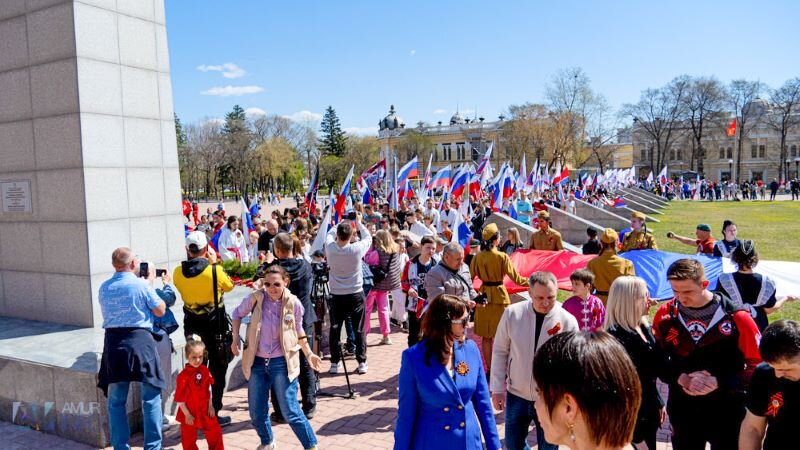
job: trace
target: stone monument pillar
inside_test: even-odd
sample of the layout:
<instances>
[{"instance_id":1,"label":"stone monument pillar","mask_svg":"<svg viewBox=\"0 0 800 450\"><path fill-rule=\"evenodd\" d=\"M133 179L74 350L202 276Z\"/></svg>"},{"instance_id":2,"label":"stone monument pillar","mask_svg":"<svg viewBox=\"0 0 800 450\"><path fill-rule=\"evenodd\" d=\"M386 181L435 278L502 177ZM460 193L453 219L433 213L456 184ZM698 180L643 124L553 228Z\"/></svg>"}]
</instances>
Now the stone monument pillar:
<instances>
[{"instance_id":1,"label":"stone monument pillar","mask_svg":"<svg viewBox=\"0 0 800 450\"><path fill-rule=\"evenodd\" d=\"M143 260L172 269L184 258L180 183L163 0L1 0L0 5L0 315L90 327L102 324L98 301L98 286L112 274L111 255L113 248L129 245Z\"/></svg>"}]
</instances>

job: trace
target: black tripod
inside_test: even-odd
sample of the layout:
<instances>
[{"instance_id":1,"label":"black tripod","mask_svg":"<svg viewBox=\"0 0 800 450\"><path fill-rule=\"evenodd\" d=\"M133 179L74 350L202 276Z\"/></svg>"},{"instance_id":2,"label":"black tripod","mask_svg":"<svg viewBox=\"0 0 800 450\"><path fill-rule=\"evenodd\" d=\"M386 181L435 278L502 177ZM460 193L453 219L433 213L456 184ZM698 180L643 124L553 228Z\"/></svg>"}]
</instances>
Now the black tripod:
<instances>
[{"instance_id":1,"label":"black tripod","mask_svg":"<svg viewBox=\"0 0 800 450\"><path fill-rule=\"evenodd\" d=\"M317 320L314 325L315 336L314 337L314 350L321 359L323 355L322 346L324 318L327 309L328 311L327 303L329 299L327 266L314 267L314 281L312 289L311 298L314 304ZM345 360L345 345L340 342L340 355L342 355L341 361L345 376L348 394L321 391L319 375L316 377L317 387L316 385L317 396L355 399L355 393L351 385L348 371Z\"/></svg>"}]
</instances>

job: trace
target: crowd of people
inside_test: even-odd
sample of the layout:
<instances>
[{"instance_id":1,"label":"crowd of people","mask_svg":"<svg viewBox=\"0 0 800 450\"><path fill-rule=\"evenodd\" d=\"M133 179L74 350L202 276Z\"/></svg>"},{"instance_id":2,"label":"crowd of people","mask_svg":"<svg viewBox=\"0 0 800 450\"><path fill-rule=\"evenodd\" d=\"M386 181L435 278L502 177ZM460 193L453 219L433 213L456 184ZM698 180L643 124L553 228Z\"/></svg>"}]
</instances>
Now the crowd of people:
<instances>
[{"instance_id":1,"label":"crowd of people","mask_svg":"<svg viewBox=\"0 0 800 450\"><path fill-rule=\"evenodd\" d=\"M120 247L111 255L115 274L99 290L106 334L99 385L107 390L112 446L126 449L129 433L125 408L130 383L141 382L146 449L161 448L162 398L168 388L170 335L183 326L186 365L178 375L175 394L184 449L195 448L198 432L203 431L210 449L224 449L224 429L232 420L222 414L227 367L238 355L247 384L250 419L264 450L277 448L271 425L287 422L305 449L317 448L318 439L309 421L315 415L317 376L323 369L323 328L327 323L328 374L340 375L344 358L355 358L359 375L369 373L367 344L373 310L377 311L381 345L393 345L391 331L408 334L399 369L398 418L394 428L396 449L501 448L495 413L504 413L505 449L527 449L530 426L535 426L539 448L655 448L657 432L669 413L674 449L715 448L784 448L798 414L793 402L800 380L800 325L790 320L769 324L769 315L794 298L777 298L774 281L753 271L759 260L754 241L738 239L736 224L726 219L722 226L723 239L715 241L709 224L698 224L695 239L671 233L667 236L710 256L730 258L739 271L720 276L716 290L710 291L702 264L690 257L673 262L666 275L675 297L660 304L651 298L645 283L622 253L658 248L644 215L634 212L625 231L588 229L584 253L599 255L571 275L572 296L562 302L557 299L559 284L553 273L543 271L521 276L509 256L518 250L562 251L562 235L551 226L550 208L570 209L574 194L561 204L553 194L530 200L522 191L509 200L520 222L533 228L527 243L522 242L519 228L500 229L489 217L494 213L486 199L472 199L469 205L436 198L400 200L396 209L385 203L361 205L357 200L337 224L325 223L326 209L309 207L298 197L298 206L253 219L253 232L245 236L239 215L227 215L223 205L189 219L193 226L186 238L186 260L171 273L160 274L164 288L153 289L157 269L142 262L132 249ZM229 315L221 298L235 286L219 263L229 259L259 262L252 290ZM527 298L512 303L504 278L527 289ZM176 290L183 300L184 320L179 325L168 308L176 302ZM662 399L656 380L669 385L669 398ZM474 238L463 241L462 222ZM652 325L647 317L658 306Z\"/></svg>"}]
</instances>

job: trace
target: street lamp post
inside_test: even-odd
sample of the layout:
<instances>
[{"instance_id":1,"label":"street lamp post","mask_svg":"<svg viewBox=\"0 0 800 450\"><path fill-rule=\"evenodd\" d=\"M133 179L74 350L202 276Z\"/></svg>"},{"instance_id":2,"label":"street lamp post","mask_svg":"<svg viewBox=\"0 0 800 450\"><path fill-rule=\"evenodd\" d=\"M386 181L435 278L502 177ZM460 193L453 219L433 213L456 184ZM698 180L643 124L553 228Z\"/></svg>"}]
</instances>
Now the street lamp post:
<instances>
[{"instance_id":1,"label":"street lamp post","mask_svg":"<svg viewBox=\"0 0 800 450\"><path fill-rule=\"evenodd\" d=\"M785 174L784 181L787 182L788 182L789 178L789 168L792 160L788 158L787 158L785 162L786 163L785 168Z\"/></svg>"},{"instance_id":2,"label":"street lamp post","mask_svg":"<svg viewBox=\"0 0 800 450\"><path fill-rule=\"evenodd\" d=\"M732 168L733 160L731 159L728 160L729 168L729 181L733 181L734 179L732 171Z\"/></svg>"}]
</instances>

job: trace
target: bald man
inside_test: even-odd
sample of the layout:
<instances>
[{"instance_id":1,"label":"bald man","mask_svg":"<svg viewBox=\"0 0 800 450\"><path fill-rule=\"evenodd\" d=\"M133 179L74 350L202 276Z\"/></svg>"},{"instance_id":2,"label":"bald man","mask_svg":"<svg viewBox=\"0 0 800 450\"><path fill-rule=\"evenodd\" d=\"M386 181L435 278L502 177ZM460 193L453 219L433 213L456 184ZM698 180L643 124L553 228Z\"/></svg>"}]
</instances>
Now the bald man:
<instances>
[{"instance_id":1,"label":"bald man","mask_svg":"<svg viewBox=\"0 0 800 450\"><path fill-rule=\"evenodd\" d=\"M280 232L279 227L277 222L273 219L266 220L266 230L259 236L258 245L258 252L270 252L272 239Z\"/></svg>"},{"instance_id":2,"label":"bald man","mask_svg":"<svg viewBox=\"0 0 800 450\"><path fill-rule=\"evenodd\" d=\"M144 431L144 447L149 448L160 448L162 428L161 390L168 387L159 361L156 339L166 339L166 335L162 333L154 337L153 326L153 316L162 317L166 310L166 304L159 297L151 284L154 278L154 268L149 269L145 279L139 277L140 261L128 247L119 247L112 254L112 264L115 270L114 275L99 287L99 300L105 332L104 347L99 374L98 386L107 394L111 445L115 448L126 448L130 437L126 407L130 383L138 381L141 385L141 395Z\"/></svg>"}]
</instances>

